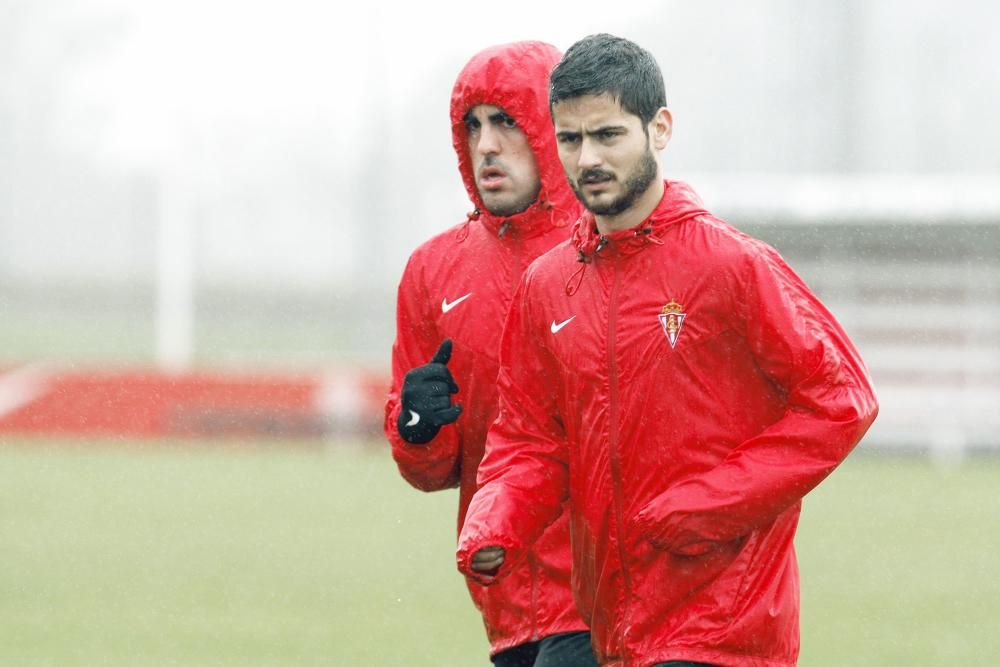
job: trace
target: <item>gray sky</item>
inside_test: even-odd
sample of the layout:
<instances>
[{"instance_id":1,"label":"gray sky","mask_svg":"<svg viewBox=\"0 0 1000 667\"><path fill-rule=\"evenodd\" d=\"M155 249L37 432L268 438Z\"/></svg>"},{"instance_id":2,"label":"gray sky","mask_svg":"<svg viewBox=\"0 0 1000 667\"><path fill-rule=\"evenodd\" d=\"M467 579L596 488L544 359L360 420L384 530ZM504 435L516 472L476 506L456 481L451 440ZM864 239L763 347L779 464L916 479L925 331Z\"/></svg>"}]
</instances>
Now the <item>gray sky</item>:
<instances>
[{"instance_id":1,"label":"gray sky","mask_svg":"<svg viewBox=\"0 0 1000 667\"><path fill-rule=\"evenodd\" d=\"M104 277L140 281L151 278L153 227L164 203L198 217L194 236L200 280L243 283L257 278L298 288L352 283L370 264L372 226L390 241L380 247L374 279L392 285L409 251L427 236L460 221L468 206L451 144L448 107L452 81L471 54L491 44L526 39L543 39L563 49L589 33L606 31L632 38L655 54L664 72L676 130L662 161L668 177L691 180L712 207L766 216L768 205L822 216L845 201L839 189L876 193L893 210L938 210L916 196L934 196L931 205L984 201L986 210L997 210L995 181L1000 169L1000 69L1000 47L992 35L1000 6L987 0L961 0L946 6L926 0L857 0L641 1L369 3L344 8L320 1L148 0L6 0L0 6L0 118L0 276ZM851 196L851 211L869 206L868 196ZM79 250L95 237L105 241L82 256ZM951 174L929 189L921 180Z\"/></svg>"}]
</instances>

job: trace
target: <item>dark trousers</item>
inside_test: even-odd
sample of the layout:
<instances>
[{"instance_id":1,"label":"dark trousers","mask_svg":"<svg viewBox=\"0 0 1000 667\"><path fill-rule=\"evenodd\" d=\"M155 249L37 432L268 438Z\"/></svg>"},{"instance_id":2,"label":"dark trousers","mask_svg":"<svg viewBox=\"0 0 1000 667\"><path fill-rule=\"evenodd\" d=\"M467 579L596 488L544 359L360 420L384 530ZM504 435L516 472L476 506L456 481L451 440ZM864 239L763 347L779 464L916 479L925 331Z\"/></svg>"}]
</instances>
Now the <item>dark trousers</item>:
<instances>
[{"instance_id":1,"label":"dark trousers","mask_svg":"<svg viewBox=\"0 0 1000 667\"><path fill-rule=\"evenodd\" d=\"M522 644L494 655L491 659L496 667L598 667L590 645L590 633L582 631L551 635L538 641Z\"/></svg>"}]
</instances>

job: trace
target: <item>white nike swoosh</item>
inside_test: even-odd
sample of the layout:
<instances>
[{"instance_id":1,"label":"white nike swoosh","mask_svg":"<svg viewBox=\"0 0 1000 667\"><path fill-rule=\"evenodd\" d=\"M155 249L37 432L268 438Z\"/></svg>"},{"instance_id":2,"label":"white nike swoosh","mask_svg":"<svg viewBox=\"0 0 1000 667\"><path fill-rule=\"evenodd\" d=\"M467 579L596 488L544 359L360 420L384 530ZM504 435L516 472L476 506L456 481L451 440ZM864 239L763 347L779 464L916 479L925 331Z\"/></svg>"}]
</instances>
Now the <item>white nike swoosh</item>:
<instances>
[{"instance_id":1,"label":"white nike swoosh","mask_svg":"<svg viewBox=\"0 0 1000 667\"><path fill-rule=\"evenodd\" d=\"M553 334L557 333L564 327L574 319L575 319L575 315L558 324L553 320L550 327Z\"/></svg>"},{"instance_id":2,"label":"white nike swoosh","mask_svg":"<svg viewBox=\"0 0 1000 667\"><path fill-rule=\"evenodd\" d=\"M412 410L409 410L411 417L410 421L406 423L406 426L413 426L419 423L420 419L420 415L416 412Z\"/></svg>"},{"instance_id":3,"label":"white nike swoosh","mask_svg":"<svg viewBox=\"0 0 1000 667\"><path fill-rule=\"evenodd\" d=\"M445 297L442 301L441 308L443 313L447 313L453 308L468 298L473 294L469 293L449 303Z\"/></svg>"}]
</instances>

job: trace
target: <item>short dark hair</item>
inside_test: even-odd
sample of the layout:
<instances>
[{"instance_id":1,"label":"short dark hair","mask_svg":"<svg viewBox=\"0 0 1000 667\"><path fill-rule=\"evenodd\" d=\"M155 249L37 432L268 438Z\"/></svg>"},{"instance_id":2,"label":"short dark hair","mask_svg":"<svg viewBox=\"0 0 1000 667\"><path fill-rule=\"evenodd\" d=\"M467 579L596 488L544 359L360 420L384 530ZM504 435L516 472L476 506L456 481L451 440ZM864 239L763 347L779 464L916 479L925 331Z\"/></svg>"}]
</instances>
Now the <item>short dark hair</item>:
<instances>
[{"instance_id":1,"label":"short dark hair","mask_svg":"<svg viewBox=\"0 0 1000 667\"><path fill-rule=\"evenodd\" d=\"M639 117L644 125L652 120L659 108L666 106L665 86L660 68L650 53L630 40L602 33L583 38L570 47L550 75L549 103L551 108L558 102L586 95L608 94L617 100L624 110Z\"/></svg>"}]
</instances>

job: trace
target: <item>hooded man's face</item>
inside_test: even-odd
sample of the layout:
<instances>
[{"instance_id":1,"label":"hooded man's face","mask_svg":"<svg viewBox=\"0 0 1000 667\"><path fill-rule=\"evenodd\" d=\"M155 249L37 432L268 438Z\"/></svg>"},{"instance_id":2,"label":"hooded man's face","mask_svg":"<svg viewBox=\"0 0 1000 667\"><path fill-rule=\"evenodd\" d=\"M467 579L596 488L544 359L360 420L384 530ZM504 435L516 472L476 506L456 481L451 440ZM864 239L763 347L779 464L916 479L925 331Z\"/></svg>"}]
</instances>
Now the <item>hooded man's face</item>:
<instances>
[{"instance_id":1,"label":"hooded man's face","mask_svg":"<svg viewBox=\"0 0 1000 667\"><path fill-rule=\"evenodd\" d=\"M464 118L468 134L468 150L477 189L486 208L495 216L511 216L524 210L536 200L541 188L540 176L534 154L530 146L526 135L513 118L500 108L492 105L477 105L468 111Z\"/></svg>"}]
</instances>

